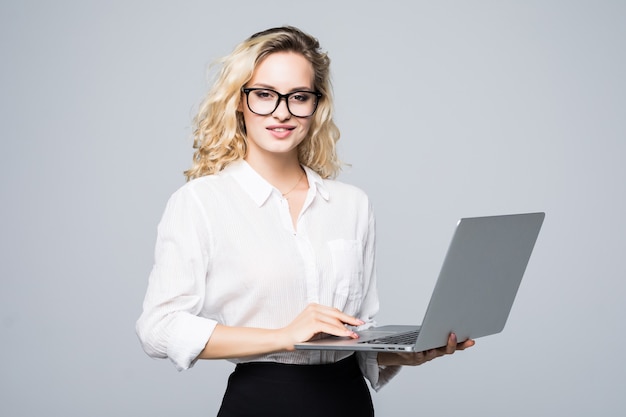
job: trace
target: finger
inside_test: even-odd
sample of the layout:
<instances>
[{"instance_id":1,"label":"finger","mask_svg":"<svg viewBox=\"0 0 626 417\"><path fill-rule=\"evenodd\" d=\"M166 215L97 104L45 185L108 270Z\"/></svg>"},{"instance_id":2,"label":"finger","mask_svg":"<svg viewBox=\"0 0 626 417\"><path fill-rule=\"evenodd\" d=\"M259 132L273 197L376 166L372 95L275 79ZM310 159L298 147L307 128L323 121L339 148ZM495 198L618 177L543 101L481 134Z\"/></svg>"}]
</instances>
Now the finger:
<instances>
[{"instance_id":1,"label":"finger","mask_svg":"<svg viewBox=\"0 0 626 417\"><path fill-rule=\"evenodd\" d=\"M354 326L359 326L365 324L365 322L353 316L344 313L337 309L333 309L332 314L333 318L334 317L342 323Z\"/></svg>"},{"instance_id":2,"label":"finger","mask_svg":"<svg viewBox=\"0 0 626 417\"><path fill-rule=\"evenodd\" d=\"M465 341L457 344L457 350L463 350L467 348L469 348L475 345L475 341L471 339L469 339Z\"/></svg>"},{"instance_id":3,"label":"finger","mask_svg":"<svg viewBox=\"0 0 626 417\"><path fill-rule=\"evenodd\" d=\"M430 361L436 358L445 354L445 352L440 350L441 349L433 349L426 352L425 359L426 361Z\"/></svg>"},{"instance_id":4,"label":"finger","mask_svg":"<svg viewBox=\"0 0 626 417\"><path fill-rule=\"evenodd\" d=\"M350 315L344 313L336 308L320 305L316 306L320 307L319 312L339 321L342 323L347 324L354 326L359 326L365 324L364 321Z\"/></svg>"},{"instance_id":5,"label":"finger","mask_svg":"<svg viewBox=\"0 0 626 417\"><path fill-rule=\"evenodd\" d=\"M429 362L438 357L444 354L445 353L438 349L432 349L425 352L424 353L424 362Z\"/></svg>"},{"instance_id":6,"label":"finger","mask_svg":"<svg viewBox=\"0 0 626 417\"><path fill-rule=\"evenodd\" d=\"M334 330L330 334L338 336L347 336L353 338L359 338L358 334L341 321L335 320L324 324L330 327L327 328ZM329 333L326 330L325 333Z\"/></svg>"},{"instance_id":7,"label":"finger","mask_svg":"<svg viewBox=\"0 0 626 417\"><path fill-rule=\"evenodd\" d=\"M452 332L449 336L448 342L445 351L446 354L452 354L456 351L457 347L458 344L456 335Z\"/></svg>"},{"instance_id":8,"label":"finger","mask_svg":"<svg viewBox=\"0 0 626 417\"><path fill-rule=\"evenodd\" d=\"M347 327L341 319L342 318L340 312L329 309L319 311L318 310L313 318L314 325L317 333L325 333L336 336L346 336L354 338L359 337L356 333Z\"/></svg>"},{"instance_id":9,"label":"finger","mask_svg":"<svg viewBox=\"0 0 626 417\"><path fill-rule=\"evenodd\" d=\"M324 333L340 337L349 337L354 339L358 338L358 334L346 327L342 324L337 325L332 323L319 323L321 324L319 328L319 333Z\"/></svg>"}]
</instances>

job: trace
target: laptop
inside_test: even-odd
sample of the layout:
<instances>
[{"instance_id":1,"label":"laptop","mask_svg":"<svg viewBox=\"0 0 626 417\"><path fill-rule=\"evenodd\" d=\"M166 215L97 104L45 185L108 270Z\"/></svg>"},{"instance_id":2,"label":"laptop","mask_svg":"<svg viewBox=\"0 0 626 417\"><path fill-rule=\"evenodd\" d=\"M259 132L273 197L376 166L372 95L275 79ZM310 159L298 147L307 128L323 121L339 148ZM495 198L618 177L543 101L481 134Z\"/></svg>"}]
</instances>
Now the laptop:
<instances>
[{"instance_id":1,"label":"laptop","mask_svg":"<svg viewBox=\"0 0 626 417\"><path fill-rule=\"evenodd\" d=\"M427 309L420 325L390 325L370 328L359 332L359 339L329 336L294 345L296 349L313 350L391 351L419 352L447 345L450 332L455 333L459 342L499 333L503 330L544 219L545 212L481 217L463 218L458 221Z\"/></svg>"}]
</instances>

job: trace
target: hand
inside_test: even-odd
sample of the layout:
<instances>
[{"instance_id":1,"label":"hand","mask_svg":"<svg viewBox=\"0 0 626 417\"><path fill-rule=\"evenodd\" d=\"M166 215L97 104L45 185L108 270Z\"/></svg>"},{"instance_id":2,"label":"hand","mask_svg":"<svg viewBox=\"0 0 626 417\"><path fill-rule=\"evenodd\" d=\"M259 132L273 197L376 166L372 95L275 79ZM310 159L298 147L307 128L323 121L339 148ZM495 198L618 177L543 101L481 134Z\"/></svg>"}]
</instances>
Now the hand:
<instances>
[{"instance_id":1,"label":"hand","mask_svg":"<svg viewBox=\"0 0 626 417\"><path fill-rule=\"evenodd\" d=\"M317 304L309 304L290 324L279 331L285 339L285 346L287 350L294 350L293 344L308 341L316 335L320 333L343 337L358 338L358 335L353 331L347 328L346 325L359 326L365 323L361 320L346 314L335 308L330 307Z\"/></svg>"},{"instance_id":2,"label":"hand","mask_svg":"<svg viewBox=\"0 0 626 417\"><path fill-rule=\"evenodd\" d=\"M379 365L390 366L396 365L417 366L442 356L452 354L458 350L464 350L475 345L475 341L470 339L458 344L455 333L451 333L449 337L447 345L442 347L429 350L422 352L380 352L378 355L378 361Z\"/></svg>"}]
</instances>

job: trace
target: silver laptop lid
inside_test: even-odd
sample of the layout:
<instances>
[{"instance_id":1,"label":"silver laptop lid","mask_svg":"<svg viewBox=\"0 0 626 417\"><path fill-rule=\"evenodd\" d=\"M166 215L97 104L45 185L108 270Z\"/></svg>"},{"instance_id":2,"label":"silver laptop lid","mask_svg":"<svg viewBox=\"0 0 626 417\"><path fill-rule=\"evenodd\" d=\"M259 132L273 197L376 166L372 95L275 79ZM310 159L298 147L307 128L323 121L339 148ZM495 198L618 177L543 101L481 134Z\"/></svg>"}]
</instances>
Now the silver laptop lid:
<instances>
[{"instance_id":1,"label":"silver laptop lid","mask_svg":"<svg viewBox=\"0 0 626 417\"><path fill-rule=\"evenodd\" d=\"M480 337L501 332L505 325L546 213L526 213L521 214L469 218L464 218L459 221L450 245L423 321L421 333L416 347L418 351L441 345L441 341L446 341L450 331L455 332L459 341Z\"/></svg>"}]
</instances>

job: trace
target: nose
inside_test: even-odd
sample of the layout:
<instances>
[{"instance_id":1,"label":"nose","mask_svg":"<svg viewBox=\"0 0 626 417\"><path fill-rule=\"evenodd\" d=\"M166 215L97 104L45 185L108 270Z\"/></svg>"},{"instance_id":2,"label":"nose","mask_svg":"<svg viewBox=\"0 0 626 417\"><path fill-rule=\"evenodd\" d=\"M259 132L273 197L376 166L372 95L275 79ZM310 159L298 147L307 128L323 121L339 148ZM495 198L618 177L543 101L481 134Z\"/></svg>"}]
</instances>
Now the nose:
<instances>
[{"instance_id":1,"label":"nose","mask_svg":"<svg viewBox=\"0 0 626 417\"><path fill-rule=\"evenodd\" d=\"M288 108L287 101L287 97L280 97L279 100L278 105L272 114L274 117L280 120L287 120L291 118L291 114Z\"/></svg>"}]
</instances>

